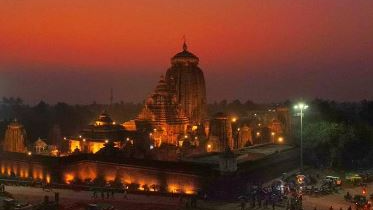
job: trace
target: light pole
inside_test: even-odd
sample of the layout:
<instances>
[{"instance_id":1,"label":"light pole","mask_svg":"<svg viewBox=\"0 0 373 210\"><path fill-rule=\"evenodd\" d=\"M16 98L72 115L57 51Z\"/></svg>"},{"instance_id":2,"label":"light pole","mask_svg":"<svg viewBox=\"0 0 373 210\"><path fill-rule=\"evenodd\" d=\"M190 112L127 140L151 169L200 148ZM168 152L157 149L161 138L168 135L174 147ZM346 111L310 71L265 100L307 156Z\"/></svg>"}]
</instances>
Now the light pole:
<instances>
[{"instance_id":1,"label":"light pole","mask_svg":"<svg viewBox=\"0 0 373 210\"><path fill-rule=\"evenodd\" d=\"M300 128L301 132L300 137L301 135L300 148L300 167L302 172L303 170L303 118L304 112L308 107L309 106L303 103L298 103L298 104L294 106L295 111L296 110L300 110L300 114L299 112L300 118Z\"/></svg>"}]
</instances>

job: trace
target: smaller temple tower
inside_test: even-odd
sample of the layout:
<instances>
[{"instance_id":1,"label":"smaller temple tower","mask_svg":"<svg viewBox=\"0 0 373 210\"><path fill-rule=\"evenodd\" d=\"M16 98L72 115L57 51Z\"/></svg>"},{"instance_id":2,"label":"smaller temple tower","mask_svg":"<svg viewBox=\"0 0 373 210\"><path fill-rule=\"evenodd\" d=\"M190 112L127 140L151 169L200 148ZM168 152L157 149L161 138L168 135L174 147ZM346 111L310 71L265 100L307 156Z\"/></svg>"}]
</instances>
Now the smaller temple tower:
<instances>
[{"instance_id":1,"label":"smaller temple tower","mask_svg":"<svg viewBox=\"0 0 373 210\"><path fill-rule=\"evenodd\" d=\"M185 114L183 109L177 102L176 97L173 91L170 87L166 82L162 75L155 90L147 99L144 107L136 118L135 120L137 128L141 131L145 131L150 132L149 135L153 141L155 146L157 147L164 143L171 145L179 145L178 139L179 140L185 135L188 124L189 126L189 121Z\"/></svg>"},{"instance_id":2,"label":"smaller temple tower","mask_svg":"<svg viewBox=\"0 0 373 210\"><path fill-rule=\"evenodd\" d=\"M252 129L245 124L239 128L238 137L238 149L242 148L246 146L252 145L253 144L252 135Z\"/></svg>"},{"instance_id":3,"label":"smaller temple tower","mask_svg":"<svg viewBox=\"0 0 373 210\"><path fill-rule=\"evenodd\" d=\"M16 120L15 120L9 124L6 130L5 135L3 147L3 150L9 152L17 152L22 153L26 152L27 149L25 145L26 135L25 127Z\"/></svg>"},{"instance_id":4,"label":"smaller temple tower","mask_svg":"<svg viewBox=\"0 0 373 210\"><path fill-rule=\"evenodd\" d=\"M207 151L210 152L222 152L228 147L232 149L233 149L234 145L232 132L232 128L231 121L227 115L223 113L219 113L218 112L210 122L209 129L209 133L207 145Z\"/></svg>"}]
</instances>

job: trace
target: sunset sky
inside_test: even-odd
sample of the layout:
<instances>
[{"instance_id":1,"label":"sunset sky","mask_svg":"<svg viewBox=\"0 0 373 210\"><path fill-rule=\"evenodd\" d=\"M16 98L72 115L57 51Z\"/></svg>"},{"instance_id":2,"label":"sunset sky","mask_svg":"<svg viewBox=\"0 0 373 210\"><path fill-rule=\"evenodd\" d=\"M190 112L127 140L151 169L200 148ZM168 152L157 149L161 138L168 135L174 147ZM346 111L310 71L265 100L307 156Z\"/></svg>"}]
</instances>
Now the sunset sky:
<instances>
[{"instance_id":1,"label":"sunset sky","mask_svg":"<svg viewBox=\"0 0 373 210\"><path fill-rule=\"evenodd\" d=\"M19 96L29 103L36 103L41 100L53 103L60 101L71 103L90 103L94 101L108 104L110 88L114 89L115 100L141 102L154 88L161 74L165 73L170 64L170 58L181 50L183 36L185 34L190 51L200 57L200 67L204 70L207 86L207 94L209 102L224 99L235 99L271 102L302 98L326 98L341 101L354 101L364 99L373 99L373 1L367 0L167 0L0 0L0 96Z\"/></svg>"}]
</instances>

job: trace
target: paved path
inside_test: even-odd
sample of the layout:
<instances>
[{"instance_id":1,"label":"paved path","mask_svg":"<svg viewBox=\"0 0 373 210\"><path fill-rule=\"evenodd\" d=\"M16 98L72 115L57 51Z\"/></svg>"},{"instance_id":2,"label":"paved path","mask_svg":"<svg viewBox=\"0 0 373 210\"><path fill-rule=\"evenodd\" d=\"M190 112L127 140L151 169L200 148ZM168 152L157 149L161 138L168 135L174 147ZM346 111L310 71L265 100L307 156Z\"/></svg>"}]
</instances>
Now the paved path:
<instances>
[{"instance_id":1,"label":"paved path","mask_svg":"<svg viewBox=\"0 0 373 210\"><path fill-rule=\"evenodd\" d=\"M133 206L133 209L139 210L144 209L176 209L179 203L179 198L173 198L161 196L152 196L133 194L128 194L127 199L123 198L123 194L118 193L114 195L114 198L104 199L92 199L92 192L84 191L76 191L64 189L54 189L50 192L44 191L40 188L25 187L19 186L6 186L6 191L10 192L16 199L22 201L26 201L30 203L39 203L43 201L44 196L48 195L50 200L54 200L54 193L59 191L60 197L60 203L65 206L72 206L77 203L109 203L113 205L119 209L132 209L131 206ZM99 198L101 193L98 193Z\"/></svg>"},{"instance_id":2,"label":"paved path","mask_svg":"<svg viewBox=\"0 0 373 210\"><path fill-rule=\"evenodd\" d=\"M161 196L150 196L134 194L129 194L128 199L124 199L122 194L115 194L114 199L95 199L97 200L92 199L92 192L82 191L77 191L62 189L55 189L51 192L44 191L40 188L6 186L6 190L14 195L16 199L23 201L27 201L31 203L37 203L42 201L44 196L48 195L52 201L54 198L54 192L60 192L60 200L63 205L70 206L76 203L92 203L99 202L110 203L119 209L134 210L150 209L155 210L171 210L178 209L185 205L179 206L179 199ZM354 210L354 207L351 203L344 201L344 196L347 191L352 195L361 194L362 188L360 187L356 187L352 188L344 189L337 193L328 195L316 196L303 196L303 204L304 210L313 210L315 206L319 210L329 210L331 205L336 210L341 209L346 210L351 204ZM199 201L198 203L199 209L214 210L240 210L239 202L228 203L222 202L205 202ZM373 183L370 183L367 188L369 194L373 193ZM269 208L260 208L266 210L271 210L270 206ZM284 209L276 206L276 210ZM261 210L258 208L254 208L254 210ZM99 192L97 196L101 196Z\"/></svg>"}]
</instances>

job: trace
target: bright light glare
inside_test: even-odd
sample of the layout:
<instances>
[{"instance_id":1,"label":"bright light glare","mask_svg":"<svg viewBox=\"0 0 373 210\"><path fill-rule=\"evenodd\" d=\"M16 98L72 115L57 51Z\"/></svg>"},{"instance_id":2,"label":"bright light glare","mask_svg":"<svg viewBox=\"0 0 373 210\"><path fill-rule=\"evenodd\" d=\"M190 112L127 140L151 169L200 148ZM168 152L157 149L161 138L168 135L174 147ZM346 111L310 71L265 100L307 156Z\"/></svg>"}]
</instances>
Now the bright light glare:
<instances>
[{"instance_id":1,"label":"bright light glare","mask_svg":"<svg viewBox=\"0 0 373 210\"><path fill-rule=\"evenodd\" d=\"M296 105L294 105L294 109L304 110L308 108L309 106L303 103L299 103Z\"/></svg>"}]
</instances>

